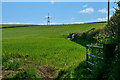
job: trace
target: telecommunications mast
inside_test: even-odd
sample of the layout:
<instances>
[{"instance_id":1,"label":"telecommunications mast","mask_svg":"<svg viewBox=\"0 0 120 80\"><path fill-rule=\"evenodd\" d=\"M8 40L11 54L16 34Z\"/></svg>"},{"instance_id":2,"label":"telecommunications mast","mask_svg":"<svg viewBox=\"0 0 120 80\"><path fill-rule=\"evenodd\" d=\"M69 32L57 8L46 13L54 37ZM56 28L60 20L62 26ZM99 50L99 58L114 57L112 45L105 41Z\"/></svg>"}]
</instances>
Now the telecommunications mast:
<instances>
[{"instance_id":1,"label":"telecommunications mast","mask_svg":"<svg viewBox=\"0 0 120 80\"><path fill-rule=\"evenodd\" d=\"M50 20L51 16L49 16L49 12L47 17L46 15L47 19L47 25L50 25Z\"/></svg>"}]
</instances>

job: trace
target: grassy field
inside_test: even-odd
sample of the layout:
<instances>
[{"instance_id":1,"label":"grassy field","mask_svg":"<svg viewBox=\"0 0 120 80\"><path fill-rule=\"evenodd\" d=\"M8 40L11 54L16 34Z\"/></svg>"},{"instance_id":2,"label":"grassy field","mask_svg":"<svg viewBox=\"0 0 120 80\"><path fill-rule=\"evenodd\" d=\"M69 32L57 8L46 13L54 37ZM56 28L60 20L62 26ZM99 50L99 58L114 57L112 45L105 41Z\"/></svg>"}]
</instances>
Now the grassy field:
<instances>
[{"instance_id":1,"label":"grassy field","mask_svg":"<svg viewBox=\"0 0 120 80\"><path fill-rule=\"evenodd\" d=\"M85 47L72 41L67 39L67 36L72 32L84 32L89 30L93 28L102 28L107 24L105 23L88 23L88 24L70 25L57 25L43 26L45 25L37 26L13 28L10 28L2 29L2 46L3 64L3 69L5 70L9 70L13 69L14 67L12 68L13 62L15 65L18 64L20 65L15 69L22 67L21 68L31 67L42 66L46 65L51 67L52 68L57 71L61 68L69 68L69 70L71 70L75 68L81 62L85 60L85 54L86 56L85 50L86 52ZM31 62L31 64L26 65L22 64L25 62ZM19 60L16 59L20 58L19 59ZM11 67L9 67L10 65ZM15 62L17 63L14 63Z\"/></svg>"}]
</instances>

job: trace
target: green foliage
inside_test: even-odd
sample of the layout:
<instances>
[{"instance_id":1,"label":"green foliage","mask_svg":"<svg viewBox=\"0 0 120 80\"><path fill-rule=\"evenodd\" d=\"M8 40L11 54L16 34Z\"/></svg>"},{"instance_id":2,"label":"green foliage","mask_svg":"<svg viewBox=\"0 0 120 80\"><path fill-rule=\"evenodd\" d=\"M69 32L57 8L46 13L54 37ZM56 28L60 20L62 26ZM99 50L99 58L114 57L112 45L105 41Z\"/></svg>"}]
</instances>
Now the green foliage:
<instances>
[{"instance_id":1,"label":"green foliage","mask_svg":"<svg viewBox=\"0 0 120 80\"><path fill-rule=\"evenodd\" d=\"M102 45L100 44L99 44L98 40L97 42L98 36L99 35L101 35L99 33L105 29L103 28L99 28L97 29L93 28L85 32L81 33L76 33L76 35L74 39L71 41L73 41L79 44L84 46L89 45Z\"/></svg>"},{"instance_id":2,"label":"green foliage","mask_svg":"<svg viewBox=\"0 0 120 80\"><path fill-rule=\"evenodd\" d=\"M67 80L65 79L81 79L79 80L84 79L90 79L91 77L90 73L89 72L86 68L87 68L86 63L86 61L82 61L81 63L77 65L74 69L70 71L65 69L61 69L58 74L56 78L58 80L63 79Z\"/></svg>"},{"instance_id":3,"label":"green foliage","mask_svg":"<svg viewBox=\"0 0 120 80\"><path fill-rule=\"evenodd\" d=\"M8 78L21 79L21 78L24 79L28 79L35 78L33 79L37 78L41 78L40 77L38 74L37 70L33 68L29 69L31 68L24 70L25 71L20 71L14 74L12 74L6 77Z\"/></svg>"},{"instance_id":4,"label":"green foliage","mask_svg":"<svg viewBox=\"0 0 120 80\"><path fill-rule=\"evenodd\" d=\"M105 28L104 31L101 32L101 34L99 34L98 40L100 43L107 44L112 44L114 46L115 44L115 49L113 53L111 55L110 53L108 54L109 56L109 60L105 58L108 58L108 56L105 56L104 57L104 61L100 62L94 69L93 73L92 73L95 80L118 80L120 79L119 75L120 76L119 72L120 73L119 67L120 69L120 53L119 55L120 51L120 10L116 10L115 14L111 17L110 22ZM119 0L118 6L120 7L120 2ZM111 51L111 49L108 50ZM105 52L104 54L106 54Z\"/></svg>"},{"instance_id":5,"label":"green foliage","mask_svg":"<svg viewBox=\"0 0 120 80\"><path fill-rule=\"evenodd\" d=\"M107 26L106 24L106 29L105 27L104 31L100 32L102 33L100 34L98 39L99 41L100 42L104 44L116 44L120 42L120 10L117 10L113 16L111 17L110 22Z\"/></svg>"},{"instance_id":6,"label":"green foliage","mask_svg":"<svg viewBox=\"0 0 120 80\"><path fill-rule=\"evenodd\" d=\"M23 64L21 60L20 61L16 61L14 60L13 62L7 61L9 62L5 62L1 65L3 65L2 69L5 70L16 70Z\"/></svg>"},{"instance_id":7,"label":"green foliage","mask_svg":"<svg viewBox=\"0 0 120 80\"><path fill-rule=\"evenodd\" d=\"M68 74L66 73L70 72L65 69L60 69L58 72L56 79L59 80L60 79L64 79L66 74Z\"/></svg>"},{"instance_id":8,"label":"green foliage","mask_svg":"<svg viewBox=\"0 0 120 80\"><path fill-rule=\"evenodd\" d=\"M2 69L5 70L16 70L21 66L23 65L23 60L24 62L25 58L28 58L28 53L24 54L21 54L17 53L19 54L11 53L6 54L8 53L4 53L2 56L2 67L3 65Z\"/></svg>"}]
</instances>

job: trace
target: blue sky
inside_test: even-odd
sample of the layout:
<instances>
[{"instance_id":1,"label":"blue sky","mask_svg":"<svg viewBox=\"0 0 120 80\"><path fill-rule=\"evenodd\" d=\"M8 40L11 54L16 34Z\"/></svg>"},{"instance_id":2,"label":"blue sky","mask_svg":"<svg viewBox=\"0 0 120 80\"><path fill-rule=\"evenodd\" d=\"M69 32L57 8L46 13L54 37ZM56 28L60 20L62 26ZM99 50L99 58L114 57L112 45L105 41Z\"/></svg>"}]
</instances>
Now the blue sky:
<instances>
[{"instance_id":1,"label":"blue sky","mask_svg":"<svg viewBox=\"0 0 120 80\"><path fill-rule=\"evenodd\" d=\"M3 2L52 2L50 1L59 2L107 2L109 0L0 0ZM120 1L120 0L110 0L110 2L119 1Z\"/></svg>"},{"instance_id":2,"label":"blue sky","mask_svg":"<svg viewBox=\"0 0 120 80\"><path fill-rule=\"evenodd\" d=\"M66 24L83 23L92 22L107 21L107 2L3 2L2 5L2 23L15 24L46 24L47 19L46 18L45 16L47 16L49 12L50 13L51 19L51 24ZM115 10L114 11L113 7L117 7L117 5L112 2L110 4L110 15L112 15Z\"/></svg>"}]
</instances>

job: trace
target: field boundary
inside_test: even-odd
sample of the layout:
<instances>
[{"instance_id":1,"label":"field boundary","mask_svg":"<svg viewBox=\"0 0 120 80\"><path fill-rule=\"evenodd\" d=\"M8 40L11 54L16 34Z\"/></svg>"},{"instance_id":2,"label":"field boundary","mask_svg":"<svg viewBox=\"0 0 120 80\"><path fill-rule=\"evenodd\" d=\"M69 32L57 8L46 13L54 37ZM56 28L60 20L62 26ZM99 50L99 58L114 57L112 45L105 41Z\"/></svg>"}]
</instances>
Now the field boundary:
<instances>
[{"instance_id":1,"label":"field boundary","mask_svg":"<svg viewBox=\"0 0 120 80\"><path fill-rule=\"evenodd\" d=\"M0 27L0 29L8 28L12 28L21 27L30 27L28 26L12 26L8 27Z\"/></svg>"},{"instance_id":2,"label":"field boundary","mask_svg":"<svg viewBox=\"0 0 120 80\"><path fill-rule=\"evenodd\" d=\"M98 56L93 54L93 50L95 48L99 49L98 53L100 53L100 49L104 50L103 49L103 47L102 46L98 46L86 45L86 57L87 69L88 71L92 72L92 70L89 66L89 64L92 66L96 65L93 63L96 62L92 59L95 58L103 60L103 57ZM91 54L88 53L89 48L91 48L92 50ZM89 59L89 55L92 60L90 63Z\"/></svg>"}]
</instances>

